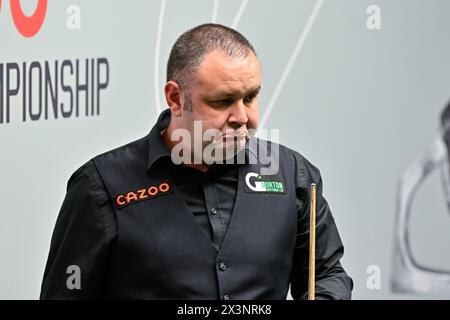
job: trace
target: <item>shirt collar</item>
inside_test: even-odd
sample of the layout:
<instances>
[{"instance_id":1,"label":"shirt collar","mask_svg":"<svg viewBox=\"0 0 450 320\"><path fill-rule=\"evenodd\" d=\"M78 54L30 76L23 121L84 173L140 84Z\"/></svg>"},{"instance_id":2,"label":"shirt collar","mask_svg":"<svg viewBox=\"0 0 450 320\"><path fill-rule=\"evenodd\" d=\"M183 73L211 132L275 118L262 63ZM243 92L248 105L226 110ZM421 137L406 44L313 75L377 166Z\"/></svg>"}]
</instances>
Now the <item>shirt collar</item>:
<instances>
[{"instance_id":1,"label":"shirt collar","mask_svg":"<svg viewBox=\"0 0 450 320\"><path fill-rule=\"evenodd\" d=\"M159 159L168 156L170 157L170 153L163 141L161 134L162 131L167 128L170 122L171 116L170 109L164 109L160 114L155 124L151 130L149 134L148 143L148 159L147 170L150 170L154 163Z\"/></svg>"}]
</instances>

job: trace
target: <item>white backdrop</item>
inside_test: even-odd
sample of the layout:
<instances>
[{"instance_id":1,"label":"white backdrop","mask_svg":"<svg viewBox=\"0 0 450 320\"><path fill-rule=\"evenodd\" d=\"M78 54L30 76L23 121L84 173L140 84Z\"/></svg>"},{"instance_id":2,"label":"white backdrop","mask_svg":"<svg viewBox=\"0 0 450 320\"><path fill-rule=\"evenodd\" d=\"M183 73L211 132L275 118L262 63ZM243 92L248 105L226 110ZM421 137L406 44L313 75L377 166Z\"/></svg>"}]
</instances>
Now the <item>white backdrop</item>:
<instances>
[{"instance_id":1,"label":"white backdrop","mask_svg":"<svg viewBox=\"0 0 450 320\"><path fill-rule=\"evenodd\" d=\"M263 79L260 106L267 128L279 128L281 142L299 151L320 168L324 179L324 191L332 209L345 246L344 267L355 280L354 299L450 298L450 292L430 295L392 293L389 286L398 178L409 163L430 144L437 133L439 113L450 96L450 44L448 40L450 2L443 0L370 0L308 0L256 1L228 0L106 1L70 0L49 1L42 27L33 37L24 37L14 23L9 1L3 0L0 11L0 78L3 120L0 126L0 299L34 299L38 297L53 227L65 194L67 180L75 169L95 155L146 135L155 121L160 108L165 108L162 89L165 78L165 66L170 48L179 34L197 24L214 21L235 27L253 43L261 59L263 70ZM410 229L413 252L418 261L427 265L450 270L450 221L436 172L421 186L414 204ZM79 93L79 116L62 117L61 110L70 111L70 94L61 87L65 85L75 90L77 59L80 85L86 81L85 59L96 61L104 57L108 62L109 80L106 85L106 65L101 65L99 81L105 85L100 91L99 114L85 115L85 90ZM44 99L40 116L34 122L29 115L39 113L39 66L44 80L46 61L53 79L55 62L60 69L65 60L73 66L59 72L58 85L59 118L54 119L51 101ZM380 13L380 29L370 30L366 24L372 13L366 11L370 5L376 5ZM380 272L380 288L367 287L367 268L374 265ZM98 87L88 65L88 100L91 107L92 92L96 103ZM29 16L36 10L38 0L21 1L24 13ZM23 93L26 97L26 121L23 121ZM9 103L10 120L6 122L7 99ZM30 84L31 88L31 110L28 98ZM47 120L43 110L47 107L49 111ZM98 80L94 63L94 78Z\"/></svg>"}]
</instances>

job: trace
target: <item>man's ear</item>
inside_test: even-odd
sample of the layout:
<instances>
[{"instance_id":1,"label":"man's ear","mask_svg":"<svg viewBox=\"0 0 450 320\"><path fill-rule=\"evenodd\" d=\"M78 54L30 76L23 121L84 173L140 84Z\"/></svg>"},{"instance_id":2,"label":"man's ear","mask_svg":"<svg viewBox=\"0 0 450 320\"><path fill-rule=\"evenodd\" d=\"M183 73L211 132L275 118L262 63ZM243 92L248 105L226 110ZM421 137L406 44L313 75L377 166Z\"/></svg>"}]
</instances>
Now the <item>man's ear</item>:
<instances>
[{"instance_id":1,"label":"man's ear","mask_svg":"<svg viewBox=\"0 0 450 320\"><path fill-rule=\"evenodd\" d=\"M166 83L164 90L166 101L171 111L172 116L176 116L177 117L181 116L182 111L181 100L181 88L179 84L176 82L171 80Z\"/></svg>"}]
</instances>

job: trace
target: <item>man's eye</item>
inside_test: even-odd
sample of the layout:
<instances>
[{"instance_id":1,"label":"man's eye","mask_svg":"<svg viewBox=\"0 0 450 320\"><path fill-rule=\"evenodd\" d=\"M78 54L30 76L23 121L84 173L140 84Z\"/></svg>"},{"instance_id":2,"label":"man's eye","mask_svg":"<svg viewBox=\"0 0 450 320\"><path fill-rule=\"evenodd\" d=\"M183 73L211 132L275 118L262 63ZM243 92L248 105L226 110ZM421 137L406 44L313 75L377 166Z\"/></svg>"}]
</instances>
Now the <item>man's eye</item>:
<instances>
[{"instance_id":1,"label":"man's eye","mask_svg":"<svg viewBox=\"0 0 450 320\"><path fill-rule=\"evenodd\" d=\"M233 102L233 100L231 99L226 99L222 100L219 100L215 102L216 105L221 106L228 106L232 104Z\"/></svg>"},{"instance_id":2,"label":"man's eye","mask_svg":"<svg viewBox=\"0 0 450 320\"><path fill-rule=\"evenodd\" d=\"M254 99L256 96L254 95L250 96L248 96L244 98L244 103L251 103Z\"/></svg>"}]
</instances>

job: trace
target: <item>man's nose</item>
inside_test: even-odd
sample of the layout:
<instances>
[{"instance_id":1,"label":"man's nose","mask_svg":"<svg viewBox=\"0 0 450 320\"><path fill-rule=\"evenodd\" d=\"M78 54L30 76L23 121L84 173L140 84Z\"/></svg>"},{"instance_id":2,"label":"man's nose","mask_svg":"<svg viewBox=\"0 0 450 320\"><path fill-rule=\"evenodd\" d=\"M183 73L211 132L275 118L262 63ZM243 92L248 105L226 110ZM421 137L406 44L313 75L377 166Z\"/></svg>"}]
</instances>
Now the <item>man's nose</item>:
<instances>
[{"instance_id":1,"label":"man's nose","mask_svg":"<svg viewBox=\"0 0 450 320\"><path fill-rule=\"evenodd\" d=\"M231 125L236 128L238 128L248 123L248 117L246 111L246 107L243 102L243 101L238 100L235 104L231 106L230 111L229 119L228 120L230 124Z\"/></svg>"}]
</instances>

